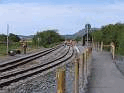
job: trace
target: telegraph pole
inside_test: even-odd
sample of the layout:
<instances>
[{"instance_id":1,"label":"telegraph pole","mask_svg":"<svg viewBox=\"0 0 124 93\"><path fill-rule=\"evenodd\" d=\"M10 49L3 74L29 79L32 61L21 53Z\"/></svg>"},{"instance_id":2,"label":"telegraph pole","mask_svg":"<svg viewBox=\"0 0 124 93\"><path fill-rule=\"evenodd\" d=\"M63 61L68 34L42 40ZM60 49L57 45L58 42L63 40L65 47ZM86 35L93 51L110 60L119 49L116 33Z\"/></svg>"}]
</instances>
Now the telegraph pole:
<instances>
[{"instance_id":1,"label":"telegraph pole","mask_svg":"<svg viewBox=\"0 0 124 93\"><path fill-rule=\"evenodd\" d=\"M7 23L7 52L6 50L8 56L8 47L9 43L8 40L9 29L9 25Z\"/></svg>"}]
</instances>

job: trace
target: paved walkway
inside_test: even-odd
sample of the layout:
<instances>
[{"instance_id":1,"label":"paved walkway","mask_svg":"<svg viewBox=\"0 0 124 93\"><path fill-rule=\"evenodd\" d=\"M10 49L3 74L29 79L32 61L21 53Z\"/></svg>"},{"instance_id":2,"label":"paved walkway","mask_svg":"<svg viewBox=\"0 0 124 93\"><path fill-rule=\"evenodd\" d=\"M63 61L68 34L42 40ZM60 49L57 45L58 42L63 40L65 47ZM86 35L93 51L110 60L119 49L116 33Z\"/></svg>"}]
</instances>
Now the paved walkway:
<instances>
[{"instance_id":1,"label":"paved walkway","mask_svg":"<svg viewBox=\"0 0 124 93\"><path fill-rule=\"evenodd\" d=\"M124 93L124 77L117 69L115 65L111 59L110 53L106 52L95 52L94 50L93 54L92 73L90 80L88 91L88 93Z\"/></svg>"}]
</instances>

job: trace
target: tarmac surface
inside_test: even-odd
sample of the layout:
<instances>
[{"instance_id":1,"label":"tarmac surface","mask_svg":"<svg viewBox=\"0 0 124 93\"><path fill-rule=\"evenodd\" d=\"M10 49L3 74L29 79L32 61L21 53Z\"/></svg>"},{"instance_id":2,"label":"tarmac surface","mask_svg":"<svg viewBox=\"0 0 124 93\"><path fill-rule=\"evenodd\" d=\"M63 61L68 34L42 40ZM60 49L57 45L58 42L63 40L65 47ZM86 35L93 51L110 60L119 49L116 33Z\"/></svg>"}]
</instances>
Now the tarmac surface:
<instances>
[{"instance_id":1,"label":"tarmac surface","mask_svg":"<svg viewBox=\"0 0 124 93\"><path fill-rule=\"evenodd\" d=\"M124 77L116 67L115 62L113 61L111 56L110 53L106 52L99 52L93 51L93 59L92 63L91 76L89 78L88 90L87 93L124 93Z\"/></svg>"}]
</instances>

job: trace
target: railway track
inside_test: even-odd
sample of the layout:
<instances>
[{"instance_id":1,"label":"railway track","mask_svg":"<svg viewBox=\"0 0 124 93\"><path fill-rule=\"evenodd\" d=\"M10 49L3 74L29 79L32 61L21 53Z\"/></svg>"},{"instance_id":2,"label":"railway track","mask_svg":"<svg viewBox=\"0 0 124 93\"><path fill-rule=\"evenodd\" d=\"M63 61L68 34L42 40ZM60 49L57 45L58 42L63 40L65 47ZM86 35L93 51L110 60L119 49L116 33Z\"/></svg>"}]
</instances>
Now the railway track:
<instances>
[{"instance_id":1,"label":"railway track","mask_svg":"<svg viewBox=\"0 0 124 93\"><path fill-rule=\"evenodd\" d=\"M49 62L39 65L25 69L20 71L16 71L12 73L7 74L2 76L0 76L0 86L1 90L4 86L9 86L11 84L15 82L18 82L19 80L23 80L27 78L28 77L30 77L39 73L41 73L55 67L56 66L68 60L73 56L74 52L73 48L71 47L70 47L67 49L69 50L64 53L62 54L64 55L59 56L54 59L49 61ZM9 70L13 68L14 66L15 68L15 65L12 61L11 67L10 65L6 65L5 63L4 67L6 67L3 69L8 70ZM27 61L27 59L23 60L24 63L26 63ZM2 72L3 71L4 73L4 70L1 69L0 71ZM20 62L19 65L23 65L21 63ZM55 50L53 49L49 51ZM37 58L31 57L35 59ZM30 59L28 62L30 61L32 60ZM57 48L60 47L59 45ZM17 67L18 65L18 64L16 64ZM37 55L36 57L38 58ZM10 68L7 68L8 67Z\"/></svg>"},{"instance_id":2,"label":"railway track","mask_svg":"<svg viewBox=\"0 0 124 93\"><path fill-rule=\"evenodd\" d=\"M0 74L1 75L0 78L1 81L1 77L9 74L11 73L20 72L18 71L23 71L23 70L31 67L35 67L46 63L52 60L57 58L58 57L62 55L60 54L62 54L67 51L68 51L68 49L62 46L61 48L57 49L57 50L50 53L35 60L29 62L23 65L19 66L18 66L15 68L8 70L5 71L1 73Z\"/></svg>"},{"instance_id":3,"label":"railway track","mask_svg":"<svg viewBox=\"0 0 124 93\"><path fill-rule=\"evenodd\" d=\"M18 66L23 65L29 62L38 58L46 55L60 48L62 45L60 45L54 48L48 49L44 51L42 51L29 55L25 57L22 57L17 59L11 60L7 62L0 64L0 72L4 72L8 70L12 69Z\"/></svg>"}]
</instances>

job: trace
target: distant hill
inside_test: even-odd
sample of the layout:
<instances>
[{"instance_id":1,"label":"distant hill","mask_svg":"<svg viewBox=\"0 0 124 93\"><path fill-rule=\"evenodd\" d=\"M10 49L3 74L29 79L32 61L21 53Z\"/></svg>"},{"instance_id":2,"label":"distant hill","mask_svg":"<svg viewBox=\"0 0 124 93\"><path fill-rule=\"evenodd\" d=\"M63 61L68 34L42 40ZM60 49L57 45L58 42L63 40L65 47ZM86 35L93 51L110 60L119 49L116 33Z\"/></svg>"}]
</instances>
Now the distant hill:
<instances>
[{"instance_id":1,"label":"distant hill","mask_svg":"<svg viewBox=\"0 0 124 93\"><path fill-rule=\"evenodd\" d=\"M77 37L81 37L86 34L85 29L81 29L83 30L80 30L74 34L72 35L61 35L66 39L72 39ZM92 31L100 30L100 28L91 28L91 32Z\"/></svg>"},{"instance_id":2,"label":"distant hill","mask_svg":"<svg viewBox=\"0 0 124 93\"><path fill-rule=\"evenodd\" d=\"M83 30L80 30L73 35L74 37L78 37L76 36L81 37L86 34L86 33L85 29L81 29ZM91 32L92 31L100 30L100 28L91 28Z\"/></svg>"},{"instance_id":3,"label":"distant hill","mask_svg":"<svg viewBox=\"0 0 124 93\"><path fill-rule=\"evenodd\" d=\"M85 29L81 29L83 30L80 30L72 35L60 35L66 39L73 39L77 37L81 37L86 34ZM33 38L35 36L33 35L25 36L21 35L17 35L22 39L28 39L28 40ZM100 28L91 28L92 31L100 30Z\"/></svg>"},{"instance_id":4,"label":"distant hill","mask_svg":"<svg viewBox=\"0 0 124 93\"><path fill-rule=\"evenodd\" d=\"M20 39L28 39L28 40L33 38L35 36L33 35L26 36L20 35L18 35Z\"/></svg>"},{"instance_id":5,"label":"distant hill","mask_svg":"<svg viewBox=\"0 0 124 93\"><path fill-rule=\"evenodd\" d=\"M60 35L66 39L69 39L75 37L72 35Z\"/></svg>"}]
</instances>

